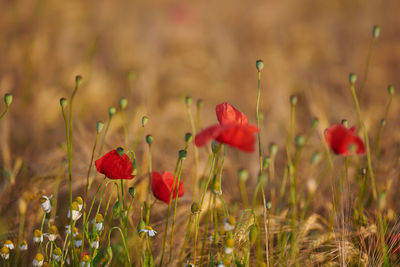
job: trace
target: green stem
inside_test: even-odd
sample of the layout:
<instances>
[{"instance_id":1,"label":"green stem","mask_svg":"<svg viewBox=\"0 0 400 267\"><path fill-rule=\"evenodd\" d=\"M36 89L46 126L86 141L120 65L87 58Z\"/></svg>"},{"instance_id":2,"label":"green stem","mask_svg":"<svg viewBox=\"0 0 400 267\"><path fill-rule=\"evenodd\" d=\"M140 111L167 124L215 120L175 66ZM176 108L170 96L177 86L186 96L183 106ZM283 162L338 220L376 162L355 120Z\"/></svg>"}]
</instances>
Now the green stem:
<instances>
[{"instance_id":1,"label":"green stem","mask_svg":"<svg viewBox=\"0 0 400 267\"><path fill-rule=\"evenodd\" d=\"M194 171L193 191L192 196L192 200L193 202L195 198L198 185L198 177L199 159L199 155L198 151L197 146L193 144L193 149L195 162ZM186 109L188 118L190 122L192 134L194 136L196 136L196 129L194 121L191 110L189 105L186 105Z\"/></svg>"},{"instance_id":2,"label":"green stem","mask_svg":"<svg viewBox=\"0 0 400 267\"><path fill-rule=\"evenodd\" d=\"M122 230L118 227L113 227L109 230L108 239L108 246L110 246L110 240L111 232L114 230L119 230L120 233L122 238L123 244L125 251L125 252L129 265L131 265L130 257L129 255L129 251L127 247L126 240Z\"/></svg>"},{"instance_id":3,"label":"green stem","mask_svg":"<svg viewBox=\"0 0 400 267\"><path fill-rule=\"evenodd\" d=\"M7 105L4 111L0 116L0 120L3 118L8 111L9 110L9 106Z\"/></svg>"}]
</instances>

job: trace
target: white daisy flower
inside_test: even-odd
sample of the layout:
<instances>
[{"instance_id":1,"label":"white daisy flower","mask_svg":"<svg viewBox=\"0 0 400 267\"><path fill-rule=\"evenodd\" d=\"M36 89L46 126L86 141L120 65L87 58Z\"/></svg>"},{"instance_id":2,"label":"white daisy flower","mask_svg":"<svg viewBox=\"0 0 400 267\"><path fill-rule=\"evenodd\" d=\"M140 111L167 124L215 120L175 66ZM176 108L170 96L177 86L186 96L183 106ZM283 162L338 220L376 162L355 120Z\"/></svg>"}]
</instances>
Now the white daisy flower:
<instances>
[{"instance_id":1,"label":"white daisy flower","mask_svg":"<svg viewBox=\"0 0 400 267\"><path fill-rule=\"evenodd\" d=\"M139 231L139 234L143 232L143 233L147 233L150 237L153 237L158 233L154 230L153 230L151 226L145 226L144 228Z\"/></svg>"},{"instance_id":2,"label":"white daisy flower","mask_svg":"<svg viewBox=\"0 0 400 267\"><path fill-rule=\"evenodd\" d=\"M55 241L56 237L57 237L58 231L57 227L54 225L52 225L51 227L50 225L49 232L50 233L44 234L48 237L49 241Z\"/></svg>"},{"instance_id":3,"label":"white daisy flower","mask_svg":"<svg viewBox=\"0 0 400 267\"><path fill-rule=\"evenodd\" d=\"M81 234L79 234L75 237L74 241L75 245L75 247L80 248L82 245L82 239L83 239Z\"/></svg>"},{"instance_id":4,"label":"white daisy flower","mask_svg":"<svg viewBox=\"0 0 400 267\"><path fill-rule=\"evenodd\" d=\"M75 198L75 202L79 203L78 204L79 211L81 211L83 206L83 199L79 196Z\"/></svg>"},{"instance_id":5,"label":"white daisy flower","mask_svg":"<svg viewBox=\"0 0 400 267\"><path fill-rule=\"evenodd\" d=\"M4 242L4 246L8 248L10 249L8 250L13 250L14 249L14 245L12 241L11 240L7 240Z\"/></svg>"},{"instance_id":6,"label":"white daisy flower","mask_svg":"<svg viewBox=\"0 0 400 267\"><path fill-rule=\"evenodd\" d=\"M43 195L40 199L41 206L44 212L46 213L50 213L52 209L51 200L53 196L53 195L48 196L50 197L44 196Z\"/></svg>"},{"instance_id":7,"label":"white daisy flower","mask_svg":"<svg viewBox=\"0 0 400 267\"><path fill-rule=\"evenodd\" d=\"M81 267L90 267L90 256L86 254L82 257L81 262Z\"/></svg>"},{"instance_id":8,"label":"white daisy flower","mask_svg":"<svg viewBox=\"0 0 400 267\"><path fill-rule=\"evenodd\" d=\"M43 234L41 230L37 229L35 229L33 235L33 240L35 243L39 243L43 242Z\"/></svg>"},{"instance_id":9,"label":"white daisy flower","mask_svg":"<svg viewBox=\"0 0 400 267\"><path fill-rule=\"evenodd\" d=\"M223 220L224 230L226 231L230 231L234 230L236 222L235 218L232 216L228 217L230 218L226 218Z\"/></svg>"},{"instance_id":10,"label":"white daisy flower","mask_svg":"<svg viewBox=\"0 0 400 267\"><path fill-rule=\"evenodd\" d=\"M98 235L92 243L91 242L91 247L95 249L98 249L99 247L99 239Z\"/></svg>"},{"instance_id":11,"label":"white daisy flower","mask_svg":"<svg viewBox=\"0 0 400 267\"><path fill-rule=\"evenodd\" d=\"M225 246L224 250L225 254L231 254L233 252L234 248L234 240L232 238L228 238L225 242Z\"/></svg>"},{"instance_id":12,"label":"white daisy flower","mask_svg":"<svg viewBox=\"0 0 400 267\"><path fill-rule=\"evenodd\" d=\"M75 221L79 219L81 217L82 213L80 211L78 202L74 201L72 204L70 211L69 209L68 211L67 218L71 218L71 211L72 209L72 220Z\"/></svg>"},{"instance_id":13,"label":"white daisy flower","mask_svg":"<svg viewBox=\"0 0 400 267\"><path fill-rule=\"evenodd\" d=\"M92 222L95 226L97 231L101 231L103 229L103 225L104 219L102 215L103 214L98 213L100 214L97 214L96 218L92 220Z\"/></svg>"},{"instance_id":14,"label":"white daisy flower","mask_svg":"<svg viewBox=\"0 0 400 267\"><path fill-rule=\"evenodd\" d=\"M52 256L53 260L56 260L54 261L60 262L60 261L62 257L62 252L60 248L58 247L56 248L55 249Z\"/></svg>"},{"instance_id":15,"label":"white daisy flower","mask_svg":"<svg viewBox=\"0 0 400 267\"><path fill-rule=\"evenodd\" d=\"M42 266L44 261L44 257L41 253L37 253L33 261L33 266L38 267Z\"/></svg>"},{"instance_id":16,"label":"white daisy flower","mask_svg":"<svg viewBox=\"0 0 400 267\"><path fill-rule=\"evenodd\" d=\"M10 249L8 247L4 246L0 249L0 255L4 260L8 260L9 258L10 253Z\"/></svg>"},{"instance_id":17,"label":"white daisy flower","mask_svg":"<svg viewBox=\"0 0 400 267\"><path fill-rule=\"evenodd\" d=\"M70 226L71 225L66 225L65 228L66 228L65 233L71 235ZM73 235L74 237L78 234L78 230L75 226L73 229Z\"/></svg>"},{"instance_id":18,"label":"white daisy flower","mask_svg":"<svg viewBox=\"0 0 400 267\"><path fill-rule=\"evenodd\" d=\"M28 249L28 245L26 241L27 240L23 240L19 245L20 252L21 251L26 251Z\"/></svg>"},{"instance_id":19,"label":"white daisy flower","mask_svg":"<svg viewBox=\"0 0 400 267\"><path fill-rule=\"evenodd\" d=\"M195 267L195 265L189 261L189 258L184 266L185 267Z\"/></svg>"}]
</instances>

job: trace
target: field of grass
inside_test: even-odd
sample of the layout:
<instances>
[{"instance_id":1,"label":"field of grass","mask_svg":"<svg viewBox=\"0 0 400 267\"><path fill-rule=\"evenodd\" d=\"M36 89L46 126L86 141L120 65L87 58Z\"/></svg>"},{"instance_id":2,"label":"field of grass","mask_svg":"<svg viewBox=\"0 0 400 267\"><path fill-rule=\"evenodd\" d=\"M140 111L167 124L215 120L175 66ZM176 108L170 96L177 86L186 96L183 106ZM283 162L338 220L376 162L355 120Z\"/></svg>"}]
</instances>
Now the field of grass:
<instances>
[{"instance_id":1,"label":"field of grass","mask_svg":"<svg viewBox=\"0 0 400 267\"><path fill-rule=\"evenodd\" d=\"M112 1L81 1L18 0L0 2L0 95L5 95L0 107L0 264L6 266L175 266L400 266L399 182L400 150L398 89L400 85L400 2L396 0L374 1L288 1L238 1L173 2L120 0Z\"/></svg>"}]
</instances>

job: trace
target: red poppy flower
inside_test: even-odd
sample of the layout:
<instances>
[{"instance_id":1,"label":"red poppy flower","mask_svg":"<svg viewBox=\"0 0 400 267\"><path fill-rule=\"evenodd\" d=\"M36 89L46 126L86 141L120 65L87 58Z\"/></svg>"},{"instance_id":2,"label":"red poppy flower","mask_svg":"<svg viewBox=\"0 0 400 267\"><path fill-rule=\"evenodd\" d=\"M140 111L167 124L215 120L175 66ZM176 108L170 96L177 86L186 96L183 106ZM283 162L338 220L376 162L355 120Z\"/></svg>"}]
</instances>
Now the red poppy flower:
<instances>
[{"instance_id":1,"label":"red poppy flower","mask_svg":"<svg viewBox=\"0 0 400 267\"><path fill-rule=\"evenodd\" d=\"M156 198L168 204L169 202L170 197L174 180L174 176L171 172L164 171L161 175L157 172L153 172L152 174L151 183L151 188L153 193ZM172 199L174 199L178 194L178 197L182 197L184 194L184 187L182 182L180 182L179 185L179 190L176 195L176 190L177 186L175 186L174 192Z\"/></svg>"},{"instance_id":2,"label":"red poppy flower","mask_svg":"<svg viewBox=\"0 0 400 267\"><path fill-rule=\"evenodd\" d=\"M222 103L216 106L216 113L219 123L219 124L208 127L195 136L195 143L197 147L203 146L212 139L214 139L219 142L235 147L245 152L254 152L254 145L256 140L254 134L260 130L254 125L249 125L247 117L228 103Z\"/></svg>"},{"instance_id":3,"label":"red poppy flower","mask_svg":"<svg viewBox=\"0 0 400 267\"><path fill-rule=\"evenodd\" d=\"M355 127L352 127L348 130L344 125L340 124L336 124L325 130L325 138L329 146L335 153L340 155L347 156L354 152L358 154L365 154L365 147L364 143L360 137L355 133Z\"/></svg>"},{"instance_id":4,"label":"red poppy flower","mask_svg":"<svg viewBox=\"0 0 400 267\"><path fill-rule=\"evenodd\" d=\"M111 179L131 179L135 177L135 175L132 175L133 169L133 165L128 156L124 153L122 148L118 148L111 151L102 156L101 158L95 161L95 165L98 172L102 174Z\"/></svg>"}]
</instances>

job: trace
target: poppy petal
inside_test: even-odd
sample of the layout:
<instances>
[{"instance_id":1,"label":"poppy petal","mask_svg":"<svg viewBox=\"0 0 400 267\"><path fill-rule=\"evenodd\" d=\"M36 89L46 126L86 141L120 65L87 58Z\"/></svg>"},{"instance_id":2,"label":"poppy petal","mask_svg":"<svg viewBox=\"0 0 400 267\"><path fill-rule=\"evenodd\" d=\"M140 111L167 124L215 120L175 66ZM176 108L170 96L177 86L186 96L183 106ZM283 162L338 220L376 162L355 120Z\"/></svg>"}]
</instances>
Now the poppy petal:
<instances>
[{"instance_id":1,"label":"poppy petal","mask_svg":"<svg viewBox=\"0 0 400 267\"><path fill-rule=\"evenodd\" d=\"M153 172L152 175L151 188L153 193L156 198L168 204L169 202L170 197L174 180L174 178L173 174L166 171L164 171L161 175L157 172ZM184 187L182 182L180 182L179 185L178 197L179 197L183 196L184 192ZM176 194L174 194L172 199L176 198Z\"/></svg>"},{"instance_id":2,"label":"poppy petal","mask_svg":"<svg viewBox=\"0 0 400 267\"><path fill-rule=\"evenodd\" d=\"M124 153L121 157L116 150L112 150L104 155L99 159L95 161L95 165L98 172L104 175L110 179L131 179L135 177L135 175L132 175L133 165L128 156Z\"/></svg>"},{"instance_id":3,"label":"poppy petal","mask_svg":"<svg viewBox=\"0 0 400 267\"><path fill-rule=\"evenodd\" d=\"M224 102L216 106L216 112L218 120L221 125L229 125L231 124L246 125L248 124L248 120L246 116L231 105L228 103Z\"/></svg>"},{"instance_id":4,"label":"poppy petal","mask_svg":"<svg viewBox=\"0 0 400 267\"><path fill-rule=\"evenodd\" d=\"M244 126L238 125L236 126L226 127L219 135L216 140L222 143L228 144L233 147L237 148L245 152L249 153L254 152L255 148L255 143L256 139L254 133L258 131L257 127L253 126Z\"/></svg>"},{"instance_id":5,"label":"poppy petal","mask_svg":"<svg viewBox=\"0 0 400 267\"><path fill-rule=\"evenodd\" d=\"M207 142L211 140L216 138L219 134L221 130L222 130L220 125L215 125L207 128L202 131L195 136L195 145L198 147L204 146Z\"/></svg>"},{"instance_id":6,"label":"poppy petal","mask_svg":"<svg viewBox=\"0 0 400 267\"><path fill-rule=\"evenodd\" d=\"M365 145L361 138L356 135L355 130L355 126L348 129L344 126L340 124L335 124L325 131L325 138L327 143L332 150L337 154L341 155L346 156L350 155L351 151L351 146L354 145L356 146L356 154L365 154Z\"/></svg>"}]
</instances>

